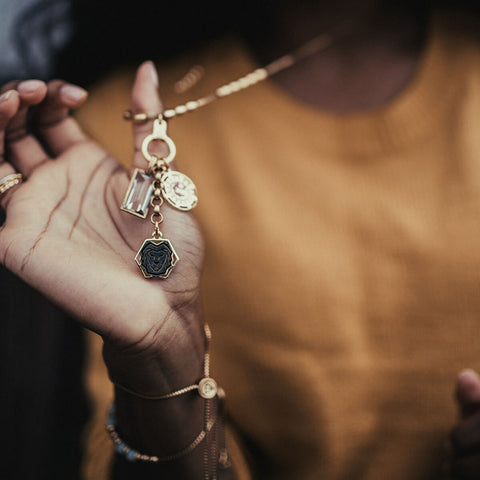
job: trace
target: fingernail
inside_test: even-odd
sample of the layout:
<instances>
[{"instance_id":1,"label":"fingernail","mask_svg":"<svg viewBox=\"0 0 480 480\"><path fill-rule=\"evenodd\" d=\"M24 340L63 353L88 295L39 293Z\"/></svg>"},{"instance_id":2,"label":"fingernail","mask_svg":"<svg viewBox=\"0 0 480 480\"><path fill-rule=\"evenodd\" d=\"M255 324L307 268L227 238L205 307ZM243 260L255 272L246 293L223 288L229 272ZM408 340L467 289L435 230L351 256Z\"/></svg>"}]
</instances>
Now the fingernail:
<instances>
[{"instance_id":1,"label":"fingernail","mask_svg":"<svg viewBox=\"0 0 480 480\"><path fill-rule=\"evenodd\" d=\"M9 90L0 95L0 102L2 102L8 100L11 96L13 94L14 90Z\"/></svg>"},{"instance_id":2,"label":"fingernail","mask_svg":"<svg viewBox=\"0 0 480 480\"><path fill-rule=\"evenodd\" d=\"M20 93L28 94L33 92L43 85L45 83L39 80L28 80L20 83L17 88Z\"/></svg>"},{"instance_id":3,"label":"fingernail","mask_svg":"<svg viewBox=\"0 0 480 480\"><path fill-rule=\"evenodd\" d=\"M479 376L478 375L474 370L470 369L466 369L462 371L461 371L458 377L459 378L464 378L473 379L478 381L479 380Z\"/></svg>"},{"instance_id":4,"label":"fingernail","mask_svg":"<svg viewBox=\"0 0 480 480\"><path fill-rule=\"evenodd\" d=\"M151 78L153 83L155 87L158 87L159 82L158 77L157 71L153 62L149 62L150 70L151 74Z\"/></svg>"},{"instance_id":5,"label":"fingernail","mask_svg":"<svg viewBox=\"0 0 480 480\"><path fill-rule=\"evenodd\" d=\"M72 85L65 85L61 87L61 94L68 98L69 99L76 101L82 99L88 95L87 91L80 87Z\"/></svg>"}]
</instances>

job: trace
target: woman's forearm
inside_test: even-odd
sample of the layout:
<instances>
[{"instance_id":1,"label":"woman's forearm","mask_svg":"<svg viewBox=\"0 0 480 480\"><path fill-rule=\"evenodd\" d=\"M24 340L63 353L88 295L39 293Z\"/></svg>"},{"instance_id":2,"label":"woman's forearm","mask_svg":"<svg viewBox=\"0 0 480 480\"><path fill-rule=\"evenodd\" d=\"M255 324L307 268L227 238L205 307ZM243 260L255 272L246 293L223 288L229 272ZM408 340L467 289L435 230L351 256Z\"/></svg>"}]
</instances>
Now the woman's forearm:
<instances>
[{"instance_id":1,"label":"woman's forearm","mask_svg":"<svg viewBox=\"0 0 480 480\"><path fill-rule=\"evenodd\" d=\"M118 369L126 361L122 354L120 364L117 357L108 347L104 349L104 356L110 367L110 375L115 384L115 394L114 411L109 416L107 427L118 453L114 475L115 480L139 475L143 478L181 478L187 480L215 479L218 465L224 466L229 463L226 449L223 416L223 391L210 376L210 359L208 351L210 339L210 329L205 326L205 340L202 363L195 360L198 353L191 349L185 349L189 352L182 359L183 366L181 379L162 370L155 377L155 393L141 393L138 389L138 378L133 379L128 384L137 380L133 389L121 382L116 383Z\"/></svg>"}]
</instances>

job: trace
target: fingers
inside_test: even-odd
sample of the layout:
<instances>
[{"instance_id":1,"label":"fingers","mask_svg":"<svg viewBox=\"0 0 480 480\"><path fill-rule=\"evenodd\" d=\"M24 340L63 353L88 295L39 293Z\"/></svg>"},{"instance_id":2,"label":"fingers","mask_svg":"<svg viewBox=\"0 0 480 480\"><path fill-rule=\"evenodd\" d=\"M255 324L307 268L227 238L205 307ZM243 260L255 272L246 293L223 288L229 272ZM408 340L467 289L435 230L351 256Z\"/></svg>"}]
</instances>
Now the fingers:
<instances>
[{"instance_id":1,"label":"fingers","mask_svg":"<svg viewBox=\"0 0 480 480\"><path fill-rule=\"evenodd\" d=\"M458 425L451 431L450 440L453 454L451 464L451 470L452 478L460 480L479 479L480 465L480 379L477 373L469 368L461 372L457 379L456 392L456 398L462 419Z\"/></svg>"},{"instance_id":2,"label":"fingers","mask_svg":"<svg viewBox=\"0 0 480 480\"><path fill-rule=\"evenodd\" d=\"M29 175L32 168L40 162L45 161L46 157L45 151L37 140L27 132L27 118L28 110L31 106L39 103L44 99L46 92L46 87L45 83L37 80L29 80L22 82L14 81L4 86L1 91L15 91L17 95L18 101L13 115L9 115L8 122L2 125L2 152L8 154L9 161L13 164L16 169L26 175Z\"/></svg>"},{"instance_id":3,"label":"fingers","mask_svg":"<svg viewBox=\"0 0 480 480\"><path fill-rule=\"evenodd\" d=\"M4 161L5 157L4 145L5 135L5 130L9 122L13 117L19 108L20 100L18 92L15 90L11 89L3 92L0 96L0 163Z\"/></svg>"},{"instance_id":4,"label":"fingers","mask_svg":"<svg viewBox=\"0 0 480 480\"><path fill-rule=\"evenodd\" d=\"M19 93L20 104L15 115L10 121L6 129L6 140L11 141L15 141L20 140L27 135L27 114L29 106L37 104L41 102L45 96L46 92L46 86L44 82L37 80L28 80L23 82L15 81L10 82L3 86L1 91L15 90Z\"/></svg>"},{"instance_id":5,"label":"fingers","mask_svg":"<svg viewBox=\"0 0 480 480\"><path fill-rule=\"evenodd\" d=\"M2 91L15 90L18 96L19 100L15 114L9 117L8 123L3 127L2 148L5 143L9 160L17 170L27 176L37 167L51 158L49 154L58 155L76 143L84 141L86 137L74 119L68 117L69 109L76 108L82 104L87 97L87 92L81 88L59 80L52 81L47 84L38 80L28 80L23 82L14 81L4 86ZM34 105L38 105L35 114L37 134L43 144L34 136L28 132L27 125L28 109Z\"/></svg>"},{"instance_id":6,"label":"fingers","mask_svg":"<svg viewBox=\"0 0 480 480\"><path fill-rule=\"evenodd\" d=\"M146 113L150 116L156 116L164 110L158 92L158 77L155 66L150 60L140 65L137 71L132 91L132 100L131 109L133 114L142 113ZM133 129L135 141L135 146L134 167L147 168L147 163L140 151L142 143L145 137L152 133L152 129L153 121L148 121L144 123L133 123ZM168 152L168 147L162 142L153 142L150 148L151 153L160 156L165 156Z\"/></svg>"},{"instance_id":7,"label":"fingers","mask_svg":"<svg viewBox=\"0 0 480 480\"><path fill-rule=\"evenodd\" d=\"M462 418L466 418L480 410L480 378L476 372L470 369L466 369L459 374L456 387L456 398Z\"/></svg>"},{"instance_id":8,"label":"fingers","mask_svg":"<svg viewBox=\"0 0 480 480\"><path fill-rule=\"evenodd\" d=\"M18 92L13 89L8 89L7 85L0 96L0 181L11 174L16 173L15 168L5 160L4 144L5 132L6 128L19 109L20 103L20 97ZM5 209L11 195L11 194L15 188L11 188L6 192L0 195L0 208Z\"/></svg>"},{"instance_id":9,"label":"fingers","mask_svg":"<svg viewBox=\"0 0 480 480\"><path fill-rule=\"evenodd\" d=\"M81 142L86 141L87 137L78 124L75 119L69 116L69 110L77 108L84 103L87 98L88 94L85 90L77 86L65 82L61 80L53 80L48 83L45 99L38 107L35 117L35 121L38 132L44 143L54 156L59 155L75 144Z\"/></svg>"}]
</instances>

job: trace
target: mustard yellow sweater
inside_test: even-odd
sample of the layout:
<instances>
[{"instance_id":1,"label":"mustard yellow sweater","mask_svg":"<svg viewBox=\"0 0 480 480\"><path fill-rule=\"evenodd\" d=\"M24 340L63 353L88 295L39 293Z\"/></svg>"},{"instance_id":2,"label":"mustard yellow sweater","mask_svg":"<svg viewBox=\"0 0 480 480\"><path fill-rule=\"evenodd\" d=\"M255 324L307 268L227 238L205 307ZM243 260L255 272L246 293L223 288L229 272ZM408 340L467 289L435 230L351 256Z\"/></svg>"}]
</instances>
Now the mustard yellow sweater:
<instances>
[{"instance_id":1,"label":"mustard yellow sweater","mask_svg":"<svg viewBox=\"0 0 480 480\"><path fill-rule=\"evenodd\" d=\"M169 123L169 131L177 146L177 166L197 183L200 199L196 212L208 244L202 294L206 315L214 333L212 371L226 391L229 411L253 478L277 480L431 480L440 478L447 435L456 418L452 391L457 372L464 367L480 368L480 51L474 41L436 25L415 77L406 90L383 108L357 114L335 115L296 101L269 80ZM161 89L171 105L206 93L256 67L239 43L223 42L202 56L161 69ZM110 149L126 165L133 151L129 125L121 120L121 111L128 106L132 71L117 73L97 86L79 117L86 129ZM89 438L86 478L98 480L106 479L106 459L111 448L102 431L104 408L112 392L100 363L98 342L93 341L89 384L99 412ZM169 97L168 91L191 63L201 62L207 76L184 97Z\"/></svg>"}]
</instances>

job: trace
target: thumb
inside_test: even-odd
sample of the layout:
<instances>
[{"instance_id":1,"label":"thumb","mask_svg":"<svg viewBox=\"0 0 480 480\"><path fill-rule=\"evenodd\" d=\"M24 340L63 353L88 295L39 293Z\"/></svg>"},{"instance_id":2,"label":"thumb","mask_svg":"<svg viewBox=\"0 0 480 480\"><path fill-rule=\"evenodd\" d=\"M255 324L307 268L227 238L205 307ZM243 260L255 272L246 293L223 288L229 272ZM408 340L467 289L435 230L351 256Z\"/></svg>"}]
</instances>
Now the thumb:
<instances>
[{"instance_id":1,"label":"thumb","mask_svg":"<svg viewBox=\"0 0 480 480\"><path fill-rule=\"evenodd\" d=\"M158 93L158 77L156 69L152 61L146 61L140 65L137 70L132 90L131 109L133 114L145 113L150 117L154 117L163 111L163 106ZM132 122L135 146L135 153L133 163L134 167L145 169L148 167L148 162L143 156L141 152L141 146L143 141L146 136L152 133L153 124L153 120L149 120L141 123ZM166 149L162 152L157 151L153 152L160 156L160 153L168 152L167 147L160 143L160 148ZM154 147L158 148L156 144L160 142L156 142Z\"/></svg>"},{"instance_id":2,"label":"thumb","mask_svg":"<svg viewBox=\"0 0 480 480\"><path fill-rule=\"evenodd\" d=\"M458 375L455 394L461 416L463 418L467 417L480 410L480 378L474 370L470 369L465 369Z\"/></svg>"}]
</instances>

